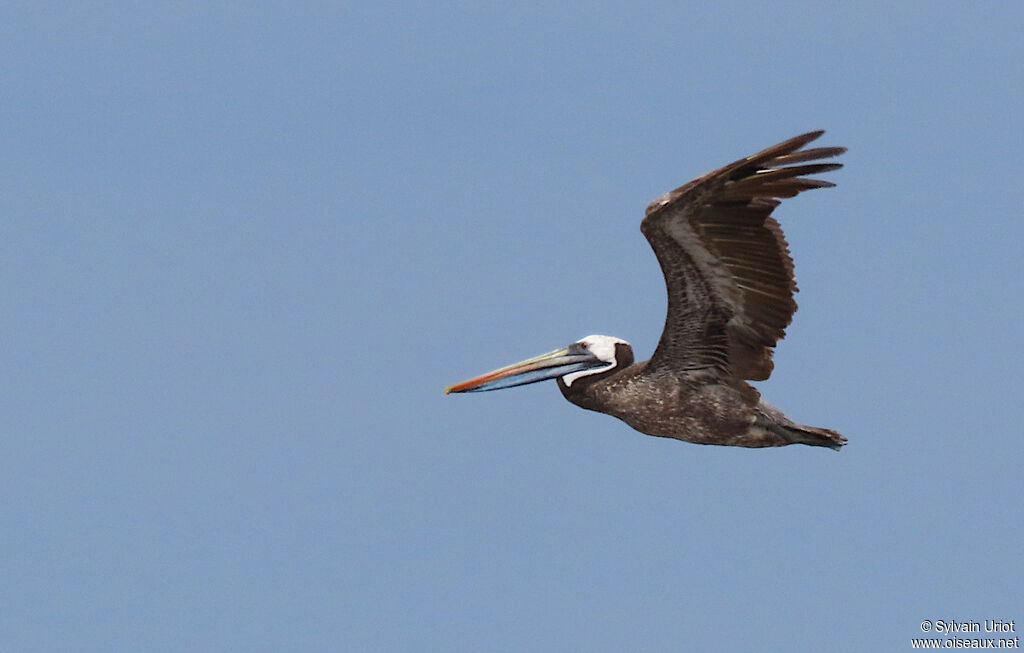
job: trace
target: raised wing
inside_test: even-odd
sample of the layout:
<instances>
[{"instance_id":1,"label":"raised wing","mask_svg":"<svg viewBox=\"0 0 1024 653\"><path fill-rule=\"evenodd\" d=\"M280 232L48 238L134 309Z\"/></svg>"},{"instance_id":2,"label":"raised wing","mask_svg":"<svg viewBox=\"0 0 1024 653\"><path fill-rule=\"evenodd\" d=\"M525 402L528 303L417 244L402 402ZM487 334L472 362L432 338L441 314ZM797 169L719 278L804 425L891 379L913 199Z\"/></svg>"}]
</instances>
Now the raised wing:
<instances>
[{"instance_id":1,"label":"raised wing","mask_svg":"<svg viewBox=\"0 0 1024 653\"><path fill-rule=\"evenodd\" d=\"M830 182L804 177L843 167L837 163L806 163L843 154L845 147L802 149L825 132L817 131L801 135L711 172L654 200L648 207L641 228L657 256L668 286L668 314L661 338L648 368L684 371L711 369L739 379L762 380L769 377L773 367L772 354L796 310L794 268L782 230L771 214L782 198L792 197L807 189L835 186Z\"/></svg>"}]
</instances>

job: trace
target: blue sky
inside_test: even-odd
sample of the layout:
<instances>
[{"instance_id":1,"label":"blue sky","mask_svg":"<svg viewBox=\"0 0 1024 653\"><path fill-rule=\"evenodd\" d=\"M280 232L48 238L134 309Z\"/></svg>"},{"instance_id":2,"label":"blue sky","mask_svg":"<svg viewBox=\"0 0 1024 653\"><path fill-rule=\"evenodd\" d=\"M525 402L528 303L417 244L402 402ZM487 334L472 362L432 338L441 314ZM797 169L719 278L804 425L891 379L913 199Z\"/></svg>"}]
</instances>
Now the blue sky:
<instances>
[{"instance_id":1,"label":"blue sky","mask_svg":"<svg viewBox=\"0 0 1024 653\"><path fill-rule=\"evenodd\" d=\"M13 651L662 650L905 650L924 619L1024 619L1021 394L1024 78L1020 3L859 3L830 7L797 3L598 3L586 5L444 3L83 5L27 3L4 9L0 27L0 281L0 413L5 424L0 469L0 648ZM851 440L841 453L803 447L762 450L703 447L640 435L612 418L574 408L548 383L481 395L443 396L443 386L597 332L626 338L642 359L653 351L664 318L665 288L638 224L647 201L699 174L797 133L829 129L821 144L849 146L834 188L787 201L778 212L796 260L800 307L762 394L798 421L837 428Z\"/></svg>"}]
</instances>

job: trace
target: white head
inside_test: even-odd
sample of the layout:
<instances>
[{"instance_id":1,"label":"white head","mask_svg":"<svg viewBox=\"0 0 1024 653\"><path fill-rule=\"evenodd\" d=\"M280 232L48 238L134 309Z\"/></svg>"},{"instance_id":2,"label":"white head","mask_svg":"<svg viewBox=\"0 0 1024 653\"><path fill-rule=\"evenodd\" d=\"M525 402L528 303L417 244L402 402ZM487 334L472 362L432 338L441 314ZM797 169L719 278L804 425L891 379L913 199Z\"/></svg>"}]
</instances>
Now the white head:
<instances>
[{"instance_id":1,"label":"white head","mask_svg":"<svg viewBox=\"0 0 1024 653\"><path fill-rule=\"evenodd\" d=\"M580 346L607 365L587 369L567 374L561 377L566 386L570 387L575 380L586 376L604 373L617 366L621 362L616 359L616 345L620 344L629 347L629 343L616 337L601 335L589 335L573 343Z\"/></svg>"}]
</instances>

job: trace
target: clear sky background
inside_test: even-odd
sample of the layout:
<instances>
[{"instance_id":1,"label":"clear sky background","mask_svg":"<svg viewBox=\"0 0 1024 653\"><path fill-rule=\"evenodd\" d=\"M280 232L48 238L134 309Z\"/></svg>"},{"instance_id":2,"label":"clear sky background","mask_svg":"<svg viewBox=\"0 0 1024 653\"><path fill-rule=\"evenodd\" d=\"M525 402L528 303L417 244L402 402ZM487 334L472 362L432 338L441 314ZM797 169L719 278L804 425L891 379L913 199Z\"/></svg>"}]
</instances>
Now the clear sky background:
<instances>
[{"instance_id":1,"label":"clear sky background","mask_svg":"<svg viewBox=\"0 0 1024 653\"><path fill-rule=\"evenodd\" d=\"M339 651L908 650L922 620L1015 619L1024 630L1024 440L1021 427L1024 224L1024 5L1017 3L587 3L360 3L8 4L0 16L0 586L0 648L6 651ZM613 418L576 409L550 383L479 395L443 396L443 386L597 332L626 338L642 359L652 353L664 319L665 293L658 265L638 227L646 202L697 175L795 134L827 128L821 144L849 146L836 187L788 200L778 212L796 259L801 305L762 393L797 421L837 428L851 440L842 452L800 446L763 450L705 447L641 435Z\"/></svg>"}]
</instances>

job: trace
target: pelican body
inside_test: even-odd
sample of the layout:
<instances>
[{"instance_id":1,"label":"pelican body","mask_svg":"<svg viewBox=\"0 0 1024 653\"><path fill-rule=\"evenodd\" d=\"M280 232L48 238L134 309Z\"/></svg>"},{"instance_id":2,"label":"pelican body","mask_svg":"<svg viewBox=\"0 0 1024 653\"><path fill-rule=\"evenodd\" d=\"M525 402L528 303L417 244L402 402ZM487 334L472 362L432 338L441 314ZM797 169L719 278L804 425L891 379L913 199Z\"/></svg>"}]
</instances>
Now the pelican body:
<instances>
[{"instance_id":1,"label":"pelican body","mask_svg":"<svg viewBox=\"0 0 1024 653\"><path fill-rule=\"evenodd\" d=\"M749 447L782 446L795 443L840 449L847 439L834 430L795 423L760 397L760 393L747 382L768 379L773 368L772 354L796 310L794 267L782 229L771 213L781 200L809 189L834 186L829 182L804 176L841 168L839 163L806 163L841 155L845 147L803 149L824 132L819 131L801 135L708 173L656 199L649 205L640 227L660 262L668 292L668 313L661 337L651 360L636 362L628 342L611 336L591 335L557 350L485 374L446 388L445 393L482 392L554 379L566 399L583 408L615 416L642 433L702 444Z\"/></svg>"}]
</instances>

